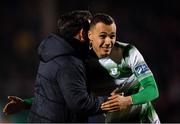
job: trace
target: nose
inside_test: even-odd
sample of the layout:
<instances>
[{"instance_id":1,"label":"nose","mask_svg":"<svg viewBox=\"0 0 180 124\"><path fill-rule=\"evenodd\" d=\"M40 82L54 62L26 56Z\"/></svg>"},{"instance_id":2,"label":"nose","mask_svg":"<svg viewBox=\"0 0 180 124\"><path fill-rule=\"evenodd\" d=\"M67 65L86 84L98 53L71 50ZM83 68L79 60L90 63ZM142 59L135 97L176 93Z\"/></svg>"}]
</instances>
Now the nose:
<instances>
[{"instance_id":1,"label":"nose","mask_svg":"<svg viewBox=\"0 0 180 124\"><path fill-rule=\"evenodd\" d=\"M110 46L111 44L111 38L107 37L105 40L105 44L106 46Z\"/></svg>"}]
</instances>

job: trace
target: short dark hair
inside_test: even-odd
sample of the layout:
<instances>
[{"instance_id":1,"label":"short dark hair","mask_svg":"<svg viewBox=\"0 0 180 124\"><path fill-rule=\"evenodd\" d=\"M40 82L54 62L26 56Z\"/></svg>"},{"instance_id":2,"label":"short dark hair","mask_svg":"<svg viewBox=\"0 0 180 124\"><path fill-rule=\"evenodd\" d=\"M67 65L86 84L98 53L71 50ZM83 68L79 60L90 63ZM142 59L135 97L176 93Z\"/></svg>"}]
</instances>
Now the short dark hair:
<instances>
[{"instance_id":1,"label":"short dark hair","mask_svg":"<svg viewBox=\"0 0 180 124\"><path fill-rule=\"evenodd\" d=\"M91 27L95 26L97 23L101 22L105 24L110 25L113 23L115 23L114 19L110 16L104 13L96 13L98 14L94 15L91 21L90 26Z\"/></svg>"},{"instance_id":2,"label":"short dark hair","mask_svg":"<svg viewBox=\"0 0 180 124\"><path fill-rule=\"evenodd\" d=\"M89 22L92 18L92 14L89 11L85 10L77 10L67 13L64 14L60 16L58 20L58 23L57 28L58 26L57 32L58 34L64 37L74 37L82 28L86 31L88 31L90 27Z\"/></svg>"}]
</instances>

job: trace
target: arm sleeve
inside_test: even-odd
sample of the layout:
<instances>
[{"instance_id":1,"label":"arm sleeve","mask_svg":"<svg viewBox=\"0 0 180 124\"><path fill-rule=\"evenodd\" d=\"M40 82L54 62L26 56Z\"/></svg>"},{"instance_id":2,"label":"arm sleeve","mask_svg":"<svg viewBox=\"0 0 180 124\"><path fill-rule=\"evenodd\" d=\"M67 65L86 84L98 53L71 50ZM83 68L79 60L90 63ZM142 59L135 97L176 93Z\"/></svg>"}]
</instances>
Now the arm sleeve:
<instances>
[{"instance_id":1,"label":"arm sleeve","mask_svg":"<svg viewBox=\"0 0 180 124\"><path fill-rule=\"evenodd\" d=\"M100 107L102 102L103 102L108 98L106 97L94 97L89 94L87 90L85 69L82 63L75 63L67 62L70 63L63 66L61 71L59 71L57 77L59 86L62 92L62 94L68 106L72 111L86 115L89 115L101 113L103 112Z\"/></svg>"},{"instance_id":2,"label":"arm sleeve","mask_svg":"<svg viewBox=\"0 0 180 124\"><path fill-rule=\"evenodd\" d=\"M133 73L136 77L138 81L141 85L141 88L139 92L135 94L132 95L132 98L133 104L142 104L151 101L155 99L159 96L159 94L156 82L152 73L148 66L144 60L144 59L138 50L134 47L130 50L130 56L128 60L130 67L131 68Z\"/></svg>"},{"instance_id":3,"label":"arm sleeve","mask_svg":"<svg viewBox=\"0 0 180 124\"><path fill-rule=\"evenodd\" d=\"M142 104L153 100L159 96L159 94L157 86L155 80L153 76L148 76L150 77L147 77L140 81L141 85L143 89L138 92L137 94L133 94L132 97L133 104Z\"/></svg>"},{"instance_id":4,"label":"arm sleeve","mask_svg":"<svg viewBox=\"0 0 180 124\"><path fill-rule=\"evenodd\" d=\"M34 97L30 98L28 98L23 100L24 103L28 105L32 105L33 101L34 101Z\"/></svg>"},{"instance_id":5,"label":"arm sleeve","mask_svg":"<svg viewBox=\"0 0 180 124\"><path fill-rule=\"evenodd\" d=\"M30 109L32 104L34 100L34 97L30 98L28 98L23 100L23 102L25 105L25 109Z\"/></svg>"}]
</instances>

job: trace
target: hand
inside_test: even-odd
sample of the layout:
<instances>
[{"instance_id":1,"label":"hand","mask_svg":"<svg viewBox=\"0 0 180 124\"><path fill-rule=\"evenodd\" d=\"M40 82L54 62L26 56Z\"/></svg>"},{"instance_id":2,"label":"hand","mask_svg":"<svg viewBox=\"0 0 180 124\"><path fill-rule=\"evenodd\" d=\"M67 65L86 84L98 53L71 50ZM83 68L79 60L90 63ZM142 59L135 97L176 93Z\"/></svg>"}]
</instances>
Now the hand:
<instances>
[{"instance_id":1,"label":"hand","mask_svg":"<svg viewBox=\"0 0 180 124\"><path fill-rule=\"evenodd\" d=\"M127 108L128 107L132 104L132 100L131 96L125 96L118 94L113 94L112 96L108 97L108 101L103 103L102 102L101 109L104 110L105 110L109 112L120 111Z\"/></svg>"},{"instance_id":2,"label":"hand","mask_svg":"<svg viewBox=\"0 0 180 124\"><path fill-rule=\"evenodd\" d=\"M120 92L118 87L117 89L116 87L116 89L112 91L111 96L115 95L116 94L120 94L118 95L124 96L124 92Z\"/></svg>"},{"instance_id":3,"label":"hand","mask_svg":"<svg viewBox=\"0 0 180 124\"><path fill-rule=\"evenodd\" d=\"M8 115L17 113L25 109L25 104L24 104L22 99L16 96L8 96L8 103L4 106L3 111L4 114L5 112L5 115Z\"/></svg>"}]
</instances>

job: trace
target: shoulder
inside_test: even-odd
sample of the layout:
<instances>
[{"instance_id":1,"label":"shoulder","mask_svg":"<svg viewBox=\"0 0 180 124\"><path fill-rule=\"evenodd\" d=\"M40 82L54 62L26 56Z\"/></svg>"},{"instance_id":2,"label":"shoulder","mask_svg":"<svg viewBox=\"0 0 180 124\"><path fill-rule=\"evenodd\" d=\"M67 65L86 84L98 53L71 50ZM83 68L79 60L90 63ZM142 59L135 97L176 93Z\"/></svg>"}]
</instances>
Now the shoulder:
<instances>
[{"instance_id":1,"label":"shoulder","mask_svg":"<svg viewBox=\"0 0 180 124\"><path fill-rule=\"evenodd\" d=\"M61 37L63 36L60 36L54 33L50 33L46 35L43 39L44 40L53 38L57 40L63 40L65 39Z\"/></svg>"},{"instance_id":2,"label":"shoulder","mask_svg":"<svg viewBox=\"0 0 180 124\"><path fill-rule=\"evenodd\" d=\"M61 66L66 68L67 67L71 67L84 66L84 64L82 60L72 55L63 55L65 56L60 56L58 57L54 60L56 63L61 65Z\"/></svg>"},{"instance_id":3,"label":"shoulder","mask_svg":"<svg viewBox=\"0 0 180 124\"><path fill-rule=\"evenodd\" d=\"M133 49L135 49L137 48L133 45L129 43L122 42L118 41L116 41L114 45L114 46L118 48L122 48L127 51L129 51Z\"/></svg>"},{"instance_id":4,"label":"shoulder","mask_svg":"<svg viewBox=\"0 0 180 124\"><path fill-rule=\"evenodd\" d=\"M74 79L74 77L79 78L83 77L86 71L84 63L79 59L73 56L61 56L59 57L58 57L54 60L57 65L58 63L59 67L57 72L57 76L62 75L59 77L67 75L70 79L70 80L74 80L69 77L73 77Z\"/></svg>"},{"instance_id":5,"label":"shoulder","mask_svg":"<svg viewBox=\"0 0 180 124\"><path fill-rule=\"evenodd\" d=\"M116 49L121 49L123 52L123 57L127 57L131 55L129 54L133 54L131 53L138 51L136 47L133 45L129 43L122 42L118 41L116 41L115 45L114 45Z\"/></svg>"},{"instance_id":6,"label":"shoulder","mask_svg":"<svg viewBox=\"0 0 180 124\"><path fill-rule=\"evenodd\" d=\"M127 46L131 44L123 42L117 41L115 42L115 46L119 47L123 47L122 48Z\"/></svg>"}]
</instances>

